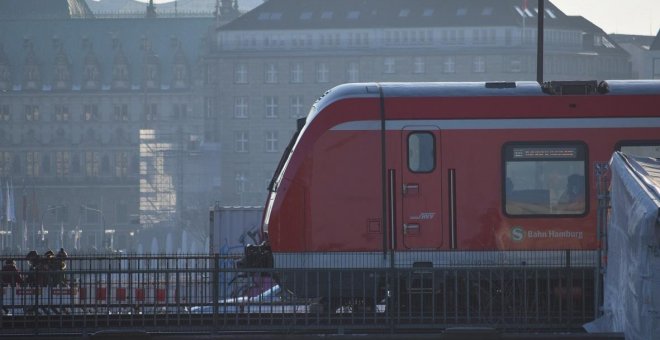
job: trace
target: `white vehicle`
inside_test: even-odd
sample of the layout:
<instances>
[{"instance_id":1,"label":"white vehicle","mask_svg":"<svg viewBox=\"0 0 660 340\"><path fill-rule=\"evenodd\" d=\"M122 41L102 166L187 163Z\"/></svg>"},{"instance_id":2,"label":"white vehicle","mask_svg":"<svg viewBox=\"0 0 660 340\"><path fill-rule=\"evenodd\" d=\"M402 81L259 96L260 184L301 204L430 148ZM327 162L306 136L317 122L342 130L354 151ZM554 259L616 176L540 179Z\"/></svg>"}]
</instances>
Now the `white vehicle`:
<instances>
[{"instance_id":1,"label":"white vehicle","mask_svg":"<svg viewBox=\"0 0 660 340\"><path fill-rule=\"evenodd\" d=\"M266 314L283 314L306 313L310 312L314 301L298 299L289 292L282 290L279 285L275 285L256 296L232 298L218 301L217 312L221 314L253 313ZM212 314L214 305L205 305L203 306L195 306L190 309L190 313L195 314Z\"/></svg>"}]
</instances>

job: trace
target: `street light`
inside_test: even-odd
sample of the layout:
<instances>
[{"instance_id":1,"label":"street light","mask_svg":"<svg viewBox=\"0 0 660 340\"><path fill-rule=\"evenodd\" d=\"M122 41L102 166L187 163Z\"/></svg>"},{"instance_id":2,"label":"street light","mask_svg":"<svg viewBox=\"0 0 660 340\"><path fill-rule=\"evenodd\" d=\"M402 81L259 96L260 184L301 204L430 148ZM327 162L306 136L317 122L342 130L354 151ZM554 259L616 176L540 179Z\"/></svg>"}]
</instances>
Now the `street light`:
<instances>
[{"instance_id":1,"label":"street light","mask_svg":"<svg viewBox=\"0 0 660 340\"><path fill-rule=\"evenodd\" d=\"M89 210L97 212L101 216L102 222L103 234L102 232L103 238L103 244L104 248L105 246L106 224L103 211L102 210L86 206L87 205L81 205L81 209Z\"/></svg>"},{"instance_id":2,"label":"street light","mask_svg":"<svg viewBox=\"0 0 660 340\"><path fill-rule=\"evenodd\" d=\"M110 250L113 250L114 246L114 237L115 229L108 229L104 230L105 237L109 237L110 243L109 241L109 246Z\"/></svg>"},{"instance_id":3,"label":"street light","mask_svg":"<svg viewBox=\"0 0 660 340\"><path fill-rule=\"evenodd\" d=\"M37 231L37 235L41 235L41 240L42 246L45 241L47 233L49 232L44 228L44 220L46 213L50 212L51 211L56 211L57 209L64 208L64 206L60 205L56 205L54 206L48 206L46 210L42 213L41 218L41 229ZM36 242L33 242L33 246L36 247Z\"/></svg>"},{"instance_id":4,"label":"street light","mask_svg":"<svg viewBox=\"0 0 660 340\"><path fill-rule=\"evenodd\" d=\"M12 231L8 230L0 230L0 237L2 240L2 250L4 251L6 247L10 246L12 244L9 242L5 242L10 240L6 240L8 235L10 237L11 237Z\"/></svg>"}]
</instances>

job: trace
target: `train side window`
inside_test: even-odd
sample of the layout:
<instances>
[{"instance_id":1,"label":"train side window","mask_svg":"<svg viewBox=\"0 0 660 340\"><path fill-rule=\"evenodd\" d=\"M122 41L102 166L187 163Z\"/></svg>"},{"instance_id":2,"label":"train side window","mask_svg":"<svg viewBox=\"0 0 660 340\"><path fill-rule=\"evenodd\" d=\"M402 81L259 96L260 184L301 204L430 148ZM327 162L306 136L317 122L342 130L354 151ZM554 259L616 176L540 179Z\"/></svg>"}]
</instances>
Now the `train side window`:
<instances>
[{"instance_id":1,"label":"train side window","mask_svg":"<svg viewBox=\"0 0 660 340\"><path fill-rule=\"evenodd\" d=\"M660 141L626 141L618 144L616 149L624 153L625 154L640 157L647 157L660 158Z\"/></svg>"},{"instance_id":2,"label":"train side window","mask_svg":"<svg viewBox=\"0 0 660 340\"><path fill-rule=\"evenodd\" d=\"M435 167L435 139L432 133L428 132L413 132L408 135L407 141L408 147L408 167L411 172L420 173L424 173L433 171Z\"/></svg>"},{"instance_id":3,"label":"train side window","mask_svg":"<svg viewBox=\"0 0 660 340\"><path fill-rule=\"evenodd\" d=\"M586 145L579 143L564 144L566 143L548 144L511 143L505 145L503 149L504 170L503 193L503 203L505 213L510 216L537 216L541 215L560 216L565 215L572 216L585 214L587 210L587 201L586 156Z\"/></svg>"}]
</instances>

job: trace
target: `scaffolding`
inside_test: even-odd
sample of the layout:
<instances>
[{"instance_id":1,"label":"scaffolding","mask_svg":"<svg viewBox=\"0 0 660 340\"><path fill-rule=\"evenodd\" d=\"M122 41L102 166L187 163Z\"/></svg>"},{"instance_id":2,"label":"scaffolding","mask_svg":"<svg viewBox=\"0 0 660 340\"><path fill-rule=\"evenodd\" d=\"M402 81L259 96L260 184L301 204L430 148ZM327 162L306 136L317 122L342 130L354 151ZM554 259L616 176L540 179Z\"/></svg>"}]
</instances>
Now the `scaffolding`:
<instances>
[{"instance_id":1,"label":"scaffolding","mask_svg":"<svg viewBox=\"0 0 660 340\"><path fill-rule=\"evenodd\" d=\"M181 180L183 174L179 170L179 163L181 163L182 149L181 143L173 140L172 135L151 129L141 129L140 134L140 180L139 184L140 190L139 208L140 212L140 224L144 226L164 225L173 226L179 218L177 214L177 191L182 189Z\"/></svg>"},{"instance_id":2,"label":"scaffolding","mask_svg":"<svg viewBox=\"0 0 660 340\"><path fill-rule=\"evenodd\" d=\"M140 129L140 224L145 227L150 227L207 229L206 215L209 207L218 197L220 190L220 148L218 143L204 143L200 134L177 128L169 131L162 129Z\"/></svg>"}]
</instances>

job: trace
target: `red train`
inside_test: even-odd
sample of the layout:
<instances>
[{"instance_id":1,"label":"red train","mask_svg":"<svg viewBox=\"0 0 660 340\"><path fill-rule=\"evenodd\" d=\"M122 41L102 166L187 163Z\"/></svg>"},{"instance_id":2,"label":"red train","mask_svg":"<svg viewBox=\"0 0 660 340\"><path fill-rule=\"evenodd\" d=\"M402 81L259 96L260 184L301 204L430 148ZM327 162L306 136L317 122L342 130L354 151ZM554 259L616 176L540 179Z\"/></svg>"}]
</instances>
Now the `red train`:
<instances>
[{"instance_id":1,"label":"red train","mask_svg":"<svg viewBox=\"0 0 660 340\"><path fill-rule=\"evenodd\" d=\"M660 156L660 81L574 81L539 84L535 82L405 83L372 83L340 85L328 91L315 103L285 152L272 181L263 221L264 244L248 250L246 265L251 267L310 268L388 267L442 266L444 254L460 252L468 262L471 252L495 251L499 254L521 250L574 250L595 251L599 244L597 236L597 199L593 171L595 163L608 161L613 151L619 149L640 154Z\"/></svg>"}]
</instances>

